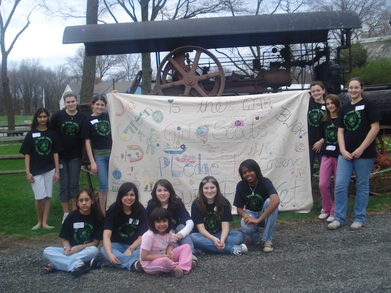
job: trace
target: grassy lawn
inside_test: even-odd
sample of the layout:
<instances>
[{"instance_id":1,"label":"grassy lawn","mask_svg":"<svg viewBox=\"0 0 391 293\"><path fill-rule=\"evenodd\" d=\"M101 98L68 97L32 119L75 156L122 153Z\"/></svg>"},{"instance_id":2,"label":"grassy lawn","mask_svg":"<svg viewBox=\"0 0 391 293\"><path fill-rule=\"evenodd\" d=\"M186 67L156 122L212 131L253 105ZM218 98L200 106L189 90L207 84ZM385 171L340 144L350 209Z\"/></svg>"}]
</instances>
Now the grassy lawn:
<instances>
[{"instance_id":1,"label":"grassy lawn","mask_svg":"<svg viewBox=\"0 0 391 293\"><path fill-rule=\"evenodd\" d=\"M58 194L58 184L55 184L53 194L49 219L48 223L55 226L54 230L48 231L41 229L37 231L31 231L31 227L36 224L35 202L33 192L30 185L27 181L24 173L20 174L6 175L0 175L0 237L3 239L32 239L37 240L49 237L57 237L61 226L62 214L62 210L61 205L57 198ZM317 193L316 180L314 180L314 204L310 213L302 214L291 212L283 212L278 215L278 223L297 221L307 222L312 221L318 221L317 217L321 209L321 202L319 194ZM385 195L371 196L369 202L368 209L368 213L376 213L380 212L391 211L391 193ZM24 169L24 160L3 160L0 165L0 170L9 170ZM0 143L0 155L18 154L21 143L4 144ZM81 173L80 180L81 187L88 187L87 178L85 173ZM348 213L353 213L354 198L349 197ZM236 216L232 226L236 229L240 228L240 218ZM92 176L93 184L96 188L98 185L96 176ZM352 188L349 194L354 195L355 190Z\"/></svg>"},{"instance_id":2,"label":"grassy lawn","mask_svg":"<svg viewBox=\"0 0 391 293\"><path fill-rule=\"evenodd\" d=\"M24 125L25 118L25 116L21 115L16 115L15 118L15 124L18 125ZM7 116L0 116L0 126L9 124L8 123ZM33 115L28 115L27 117L26 115L27 120L31 120L33 119Z\"/></svg>"}]
</instances>

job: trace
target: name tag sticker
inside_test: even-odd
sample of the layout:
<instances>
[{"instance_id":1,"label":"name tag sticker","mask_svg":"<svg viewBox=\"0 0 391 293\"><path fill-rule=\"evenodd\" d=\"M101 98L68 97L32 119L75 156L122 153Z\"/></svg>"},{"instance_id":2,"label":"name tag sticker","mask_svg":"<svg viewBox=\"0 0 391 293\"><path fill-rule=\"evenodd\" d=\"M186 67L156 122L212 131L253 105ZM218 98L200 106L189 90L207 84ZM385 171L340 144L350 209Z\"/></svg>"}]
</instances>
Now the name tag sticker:
<instances>
[{"instance_id":1,"label":"name tag sticker","mask_svg":"<svg viewBox=\"0 0 391 293\"><path fill-rule=\"evenodd\" d=\"M323 105L322 104L321 109L325 111L326 109L325 105Z\"/></svg>"},{"instance_id":2,"label":"name tag sticker","mask_svg":"<svg viewBox=\"0 0 391 293\"><path fill-rule=\"evenodd\" d=\"M84 222L76 222L73 224L73 228L76 229L84 228Z\"/></svg>"},{"instance_id":3,"label":"name tag sticker","mask_svg":"<svg viewBox=\"0 0 391 293\"><path fill-rule=\"evenodd\" d=\"M363 110L365 107L365 105L358 105L360 106L356 106L355 109L357 111Z\"/></svg>"},{"instance_id":4,"label":"name tag sticker","mask_svg":"<svg viewBox=\"0 0 391 293\"><path fill-rule=\"evenodd\" d=\"M41 133L32 133L32 137L34 138L41 137Z\"/></svg>"},{"instance_id":5,"label":"name tag sticker","mask_svg":"<svg viewBox=\"0 0 391 293\"><path fill-rule=\"evenodd\" d=\"M95 119L91 121L92 126L93 125L99 122L99 120L97 119Z\"/></svg>"},{"instance_id":6,"label":"name tag sticker","mask_svg":"<svg viewBox=\"0 0 391 293\"><path fill-rule=\"evenodd\" d=\"M326 148L326 150L333 151L335 151L336 150L336 146L330 145L329 144Z\"/></svg>"},{"instance_id":7,"label":"name tag sticker","mask_svg":"<svg viewBox=\"0 0 391 293\"><path fill-rule=\"evenodd\" d=\"M129 218L129 224L131 224L135 221L134 220L133 218Z\"/></svg>"}]
</instances>

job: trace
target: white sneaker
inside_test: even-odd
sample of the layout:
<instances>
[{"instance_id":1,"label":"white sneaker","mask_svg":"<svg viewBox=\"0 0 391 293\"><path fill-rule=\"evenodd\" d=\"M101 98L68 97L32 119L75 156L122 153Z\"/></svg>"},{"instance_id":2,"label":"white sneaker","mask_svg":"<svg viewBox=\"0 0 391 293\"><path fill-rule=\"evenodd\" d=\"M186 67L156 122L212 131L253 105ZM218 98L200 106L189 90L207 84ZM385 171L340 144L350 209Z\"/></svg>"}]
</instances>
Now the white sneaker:
<instances>
[{"instance_id":1,"label":"white sneaker","mask_svg":"<svg viewBox=\"0 0 391 293\"><path fill-rule=\"evenodd\" d=\"M324 220L328 218L330 216L328 214L322 213L318 216L319 219Z\"/></svg>"},{"instance_id":2,"label":"white sneaker","mask_svg":"<svg viewBox=\"0 0 391 293\"><path fill-rule=\"evenodd\" d=\"M234 245L233 248L233 254L239 256L243 254L248 252L247 246L243 243L240 245Z\"/></svg>"},{"instance_id":3,"label":"white sneaker","mask_svg":"<svg viewBox=\"0 0 391 293\"><path fill-rule=\"evenodd\" d=\"M328 224L327 228L331 230L335 230L341 227L342 225L338 220L334 220L332 223Z\"/></svg>"},{"instance_id":4,"label":"white sneaker","mask_svg":"<svg viewBox=\"0 0 391 293\"><path fill-rule=\"evenodd\" d=\"M359 229L364 225L358 222L353 222L351 226L350 225L350 229L357 230Z\"/></svg>"},{"instance_id":5,"label":"white sneaker","mask_svg":"<svg viewBox=\"0 0 391 293\"><path fill-rule=\"evenodd\" d=\"M330 216L325 220L330 223L333 222L335 218L332 216Z\"/></svg>"},{"instance_id":6,"label":"white sneaker","mask_svg":"<svg viewBox=\"0 0 391 293\"><path fill-rule=\"evenodd\" d=\"M269 252L273 252L274 248L273 250L272 242L270 241L265 241L264 247L263 251L267 253Z\"/></svg>"},{"instance_id":7,"label":"white sneaker","mask_svg":"<svg viewBox=\"0 0 391 293\"><path fill-rule=\"evenodd\" d=\"M65 220L69 214L70 213L64 213L62 222L63 224Z\"/></svg>"}]
</instances>

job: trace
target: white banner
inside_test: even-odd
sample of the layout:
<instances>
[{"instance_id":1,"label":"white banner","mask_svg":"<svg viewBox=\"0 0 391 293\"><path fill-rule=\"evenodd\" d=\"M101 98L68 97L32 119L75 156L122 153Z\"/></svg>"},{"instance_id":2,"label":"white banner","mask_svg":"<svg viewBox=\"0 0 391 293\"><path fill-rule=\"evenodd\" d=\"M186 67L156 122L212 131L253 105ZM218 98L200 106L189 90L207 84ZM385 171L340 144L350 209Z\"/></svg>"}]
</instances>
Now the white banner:
<instances>
[{"instance_id":1,"label":"white banner","mask_svg":"<svg viewBox=\"0 0 391 293\"><path fill-rule=\"evenodd\" d=\"M107 94L112 131L113 143L110 161L108 206L115 201L118 188L123 182L130 181L136 183L139 188L141 202L145 205L150 198L151 190L158 179L164 178L169 180L188 208L197 196L199 184L203 177L211 174L218 180L223 194L233 203L236 186L240 179L238 167L243 160L251 158L259 163L263 175L272 181L281 200L279 211L310 212L312 205L312 197L309 162L307 127L307 115L309 96L307 91L245 96L216 97L200 98L134 95L126 94Z\"/></svg>"}]
</instances>

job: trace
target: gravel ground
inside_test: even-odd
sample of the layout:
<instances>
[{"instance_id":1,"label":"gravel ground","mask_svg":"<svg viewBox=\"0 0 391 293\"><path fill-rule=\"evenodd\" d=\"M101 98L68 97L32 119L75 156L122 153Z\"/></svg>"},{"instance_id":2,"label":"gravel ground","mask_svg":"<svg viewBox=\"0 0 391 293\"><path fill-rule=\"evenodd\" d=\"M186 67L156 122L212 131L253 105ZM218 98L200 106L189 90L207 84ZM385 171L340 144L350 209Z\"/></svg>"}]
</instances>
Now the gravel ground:
<instances>
[{"instance_id":1,"label":"gravel ground","mask_svg":"<svg viewBox=\"0 0 391 293\"><path fill-rule=\"evenodd\" d=\"M72 277L69 273L61 272L46 275L42 270L46 262L41 253L47 245L59 245L58 239L44 242L22 242L12 243L0 241L0 292L9 292L147 292L320 292L391 292L391 279L390 275L391 261L391 237L390 233L391 221L391 213L368 216L366 224L360 231L351 231L347 225L335 231L327 231L325 222L316 221L311 223L299 222L284 224L277 224L274 237L274 253L264 254L259 246L249 246L249 253L242 256L203 255L199 257L199 266L181 279L176 279L167 275L153 276L111 268L100 268L78 278Z\"/></svg>"}]
</instances>

